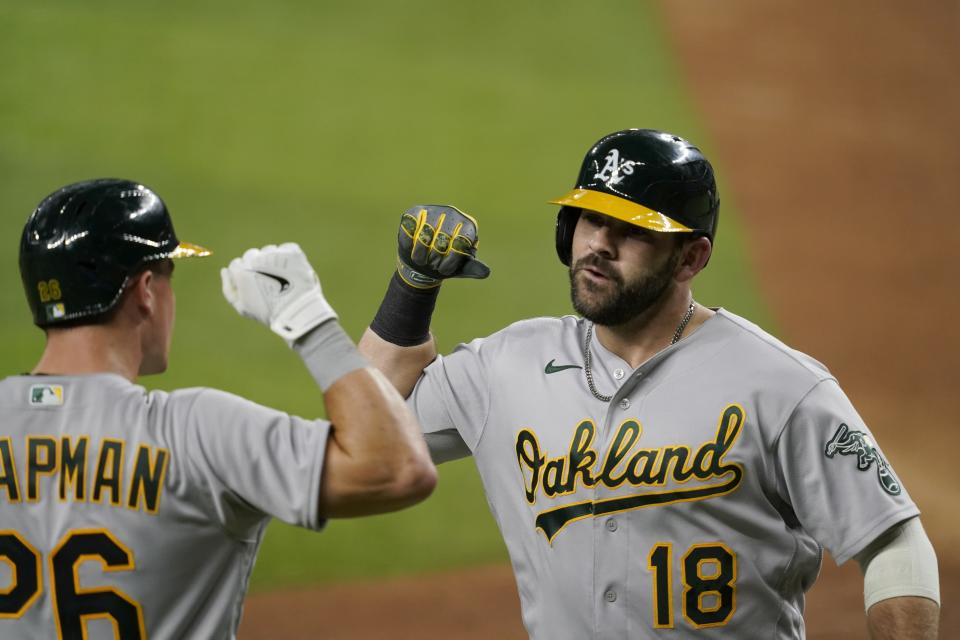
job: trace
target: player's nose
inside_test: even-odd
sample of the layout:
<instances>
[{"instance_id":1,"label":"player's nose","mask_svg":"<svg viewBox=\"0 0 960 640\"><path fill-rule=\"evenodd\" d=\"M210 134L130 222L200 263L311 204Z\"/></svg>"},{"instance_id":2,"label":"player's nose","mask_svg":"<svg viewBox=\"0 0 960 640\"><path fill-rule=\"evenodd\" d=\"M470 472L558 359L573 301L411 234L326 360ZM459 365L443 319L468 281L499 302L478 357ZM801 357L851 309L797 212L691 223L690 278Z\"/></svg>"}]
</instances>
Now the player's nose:
<instances>
[{"instance_id":1,"label":"player's nose","mask_svg":"<svg viewBox=\"0 0 960 640\"><path fill-rule=\"evenodd\" d=\"M612 259L616 257L617 233L609 224L600 224L592 232L588 240L588 246L592 252L605 258Z\"/></svg>"}]
</instances>

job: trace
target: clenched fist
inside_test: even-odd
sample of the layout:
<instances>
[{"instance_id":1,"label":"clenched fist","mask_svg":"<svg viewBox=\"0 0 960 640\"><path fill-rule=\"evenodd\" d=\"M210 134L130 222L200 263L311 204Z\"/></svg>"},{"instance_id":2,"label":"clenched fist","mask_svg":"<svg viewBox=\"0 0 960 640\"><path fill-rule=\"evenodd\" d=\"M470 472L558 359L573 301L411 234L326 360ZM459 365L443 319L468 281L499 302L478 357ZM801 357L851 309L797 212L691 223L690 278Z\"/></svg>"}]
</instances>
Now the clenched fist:
<instances>
[{"instance_id":1,"label":"clenched fist","mask_svg":"<svg viewBox=\"0 0 960 640\"><path fill-rule=\"evenodd\" d=\"M222 287L225 298L240 314L254 319L268 326L290 344L327 320L337 318L336 313L324 298L318 278L302 250L295 242L278 245L268 245L260 249L249 249L242 256L231 261L227 268L221 269Z\"/></svg>"},{"instance_id":2,"label":"clenched fist","mask_svg":"<svg viewBox=\"0 0 960 640\"><path fill-rule=\"evenodd\" d=\"M403 281L415 288L424 289L438 287L443 279L454 277L485 278L491 273L489 267L475 258L478 242L478 225L474 218L450 205L416 205L403 213L398 232L398 272Z\"/></svg>"}]
</instances>

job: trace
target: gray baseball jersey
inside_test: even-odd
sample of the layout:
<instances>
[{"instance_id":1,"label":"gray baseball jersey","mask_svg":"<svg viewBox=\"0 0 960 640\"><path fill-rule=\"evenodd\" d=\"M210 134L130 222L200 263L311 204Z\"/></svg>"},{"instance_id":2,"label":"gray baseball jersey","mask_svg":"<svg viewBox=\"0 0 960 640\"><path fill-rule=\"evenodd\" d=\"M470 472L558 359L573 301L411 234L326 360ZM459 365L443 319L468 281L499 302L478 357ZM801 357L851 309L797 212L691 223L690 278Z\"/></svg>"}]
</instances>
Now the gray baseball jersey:
<instances>
[{"instance_id":1,"label":"gray baseball jersey","mask_svg":"<svg viewBox=\"0 0 960 640\"><path fill-rule=\"evenodd\" d=\"M599 393L614 396L608 404L589 392L584 370L585 321L572 317L523 320L491 336L462 346L428 366L410 399L437 460L473 454L491 510L505 540L514 567L526 630L535 639L692 637L705 638L804 638L803 595L817 577L824 547L842 564L892 525L919 514L857 413L826 368L733 314L720 309L691 335L661 352L635 370L592 338L593 373Z\"/></svg>"},{"instance_id":2,"label":"gray baseball jersey","mask_svg":"<svg viewBox=\"0 0 960 640\"><path fill-rule=\"evenodd\" d=\"M0 635L5 640L47 638L234 638L250 573L269 515L295 525L318 529L324 524L318 512L318 494L329 423L303 420L219 391L200 388L151 393L113 373L81 376L16 376L0 381Z\"/></svg>"}]
</instances>

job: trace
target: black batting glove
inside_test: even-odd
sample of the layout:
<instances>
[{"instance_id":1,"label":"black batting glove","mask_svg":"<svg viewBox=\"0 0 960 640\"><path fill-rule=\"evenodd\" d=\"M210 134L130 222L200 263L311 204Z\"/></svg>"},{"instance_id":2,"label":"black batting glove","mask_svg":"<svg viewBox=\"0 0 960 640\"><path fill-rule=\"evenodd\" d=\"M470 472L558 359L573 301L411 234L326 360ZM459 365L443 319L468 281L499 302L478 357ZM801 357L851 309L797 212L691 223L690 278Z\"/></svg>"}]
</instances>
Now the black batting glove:
<instances>
[{"instance_id":1,"label":"black batting glove","mask_svg":"<svg viewBox=\"0 0 960 640\"><path fill-rule=\"evenodd\" d=\"M489 267L475 258L478 242L478 223L473 217L449 205L416 205L403 213L398 232L398 274L405 284L418 289L429 289L438 287L445 278L459 277L483 279L490 275Z\"/></svg>"}]
</instances>

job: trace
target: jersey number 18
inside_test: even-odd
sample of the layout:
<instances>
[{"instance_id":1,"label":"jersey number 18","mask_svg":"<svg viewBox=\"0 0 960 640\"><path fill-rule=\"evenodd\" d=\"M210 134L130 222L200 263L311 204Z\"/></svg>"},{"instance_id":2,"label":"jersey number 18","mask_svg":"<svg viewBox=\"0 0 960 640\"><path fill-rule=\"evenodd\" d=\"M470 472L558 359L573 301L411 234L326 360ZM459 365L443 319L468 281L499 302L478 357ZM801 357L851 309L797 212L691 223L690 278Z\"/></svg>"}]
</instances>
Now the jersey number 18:
<instances>
[{"instance_id":1,"label":"jersey number 18","mask_svg":"<svg viewBox=\"0 0 960 640\"><path fill-rule=\"evenodd\" d=\"M681 560L682 576L684 586L682 608L684 618L695 628L722 626L728 622L736 608L736 554L719 543L692 545ZM672 545L666 543L654 546L648 557L648 566L652 573L654 628L674 628L674 609L672 583Z\"/></svg>"}]
</instances>

